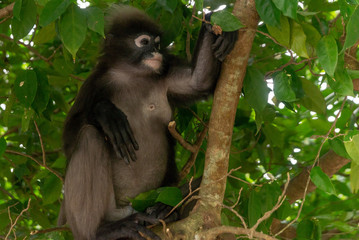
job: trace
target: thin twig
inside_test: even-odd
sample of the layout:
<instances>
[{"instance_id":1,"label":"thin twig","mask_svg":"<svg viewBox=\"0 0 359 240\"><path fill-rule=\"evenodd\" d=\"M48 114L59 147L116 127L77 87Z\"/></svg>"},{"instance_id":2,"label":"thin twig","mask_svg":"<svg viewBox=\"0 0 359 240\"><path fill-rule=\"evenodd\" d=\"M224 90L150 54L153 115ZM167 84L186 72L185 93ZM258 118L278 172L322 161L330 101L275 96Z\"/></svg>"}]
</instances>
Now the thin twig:
<instances>
[{"instance_id":1,"label":"thin twig","mask_svg":"<svg viewBox=\"0 0 359 240\"><path fill-rule=\"evenodd\" d=\"M39 230L35 230L30 232L30 235L34 235L47 233L57 231L55 232L62 231L69 231L71 230L67 227L56 227L47 229Z\"/></svg>"},{"instance_id":2,"label":"thin twig","mask_svg":"<svg viewBox=\"0 0 359 240\"><path fill-rule=\"evenodd\" d=\"M277 202L274 207L270 210L264 213L264 214L261 218L260 217L252 228L249 229L251 230L250 233L249 238L252 238L254 233L259 225L261 223L270 217L274 211L275 211L282 205L286 198L286 196L285 194L287 190L290 180L290 176L288 171L287 174L287 181L282 192L282 193L279 197Z\"/></svg>"},{"instance_id":3,"label":"thin twig","mask_svg":"<svg viewBox=\"0 0 359 240\"><path fill-rule=\"evenodd\" d=\"M34 119L34 124L39 137L41 147L42 151L42 153L43 165L46 166L46 158L44 146L41 134L37 124L35 120Z\"/></svg>"},{"instance_id":4,"label":"thin twig","mask_svg":"<svg viewBox=\"0 0 359 240\"><path fill-rule=\"evenodd\" d=\"M10 219L11 225L9 230L6 236L5 235L5 240L7 240L9 236L12 233L10 232L14 230L13 229L17 223L17 222L22 215L27 211L28 211L30 206L31 198L29 198L28 203L26 208L22 210L18 216L16 218L13 224L12 221L11 216ZM9 209L10 211L10 208Z\"/></svg>"},{"instance_id":5,"label":"thin twig","mask_svg":"<svg viewBox=\"0 0 359 240\"><path fill-rule=\"evenodd\" d=\"M196 10L196 6L193 6L191 19L189 20L187 32L186 43L186 53L188 62L190 62L192 60L192 56L190 48L190 45L191 35L189 31L189 28L192 26L193 20L194 19L193 16L194 15Z\"/></svg>"},{"instance_id":6,"label":"thin twig","mask_svg":"<svg viewBox=\"0 0 359 240\"><path fill-rule=\"evenodd\" d=\"M343 110L347 97L346 96L343 100L341 107L334 121L326 135L324 135L322 142L319 148L315 159L314 162L309 170L309 171L318 163L320 155L320 153L324 144L328 138L330 134L336 125L338 119L340 115ZM294 223L298 220L302 210L305 202L308 189L310 182L310 174L308 174L308 178L307 179L306 184L303 195L302 201L300 206L296 217L282 229L274 235L276 236L280 235L282 233Z\"/></svg>"},{"instance_id":7,"label":"thin twig","mask_svg":"<svg viewBox=\"0 0 359 240\"><path fill-rule=\"evenodd\" d=\"M181 135L177 132L176 127L176 123L175 121L171 121L168 125L168 128L172 136L187 150L193 153L196 151L196 148L189 143L185 141Z\"/></svg>"},{"instance_id":8,"label":"thin twig","mask_svg":"<svg viewBox=\"0 0 359 240\"><path fill-rule=\"evenodd\" d=\"M59 173L53 169L52 169L46 165L44 165L39 161L33 157L29 155L21 153L22 152L18 152L11 150L6 150L5 153L18 155L26 157L34 161L39 165L43 167L55 175L63 182L63 178L60 173Z\"/></svg>"}]
</instances>

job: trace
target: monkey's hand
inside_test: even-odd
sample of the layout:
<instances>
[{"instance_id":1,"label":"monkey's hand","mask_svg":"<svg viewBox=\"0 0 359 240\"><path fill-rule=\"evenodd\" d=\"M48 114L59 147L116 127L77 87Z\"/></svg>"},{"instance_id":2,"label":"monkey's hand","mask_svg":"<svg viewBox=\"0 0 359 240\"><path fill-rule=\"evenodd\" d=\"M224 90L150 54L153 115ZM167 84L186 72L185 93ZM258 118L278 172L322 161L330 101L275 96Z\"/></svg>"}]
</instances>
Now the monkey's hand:
<instances>
[{"instance_id":1,"label":"monkey's hand","mask_svg":"<svg viewBox=\"0 0 359 240\"><path fill-rule=\"evenodd\" d=\"M232 50L238 38L238 31L226 32L222 32L222 33L218 35L214 33L212 24L204 23L204 26L206 30L214 34L215 36L215 40L213 44L212 43L212 48L214 55L218 60L222 62L225 58ZM209 22L211 17L212 13L212 12L205 15L205 20Z\"/></svg>"},{"instance_id":2,"label":"monkey's hand","mask_svg":"<svg viewBox=\"0 0 359 240\"><path fill-rule=\"evenodd\" d=\"M136 157L135 150L139 149L138 143L135 139L126 115L111 102L107 100L103 100L95 104L93 111L93 117L97 125L101 128L104 133L109 139L115 151L117 156L122 159L128 164L132 161L136 161Z\"/></svg>"}]
</instances>

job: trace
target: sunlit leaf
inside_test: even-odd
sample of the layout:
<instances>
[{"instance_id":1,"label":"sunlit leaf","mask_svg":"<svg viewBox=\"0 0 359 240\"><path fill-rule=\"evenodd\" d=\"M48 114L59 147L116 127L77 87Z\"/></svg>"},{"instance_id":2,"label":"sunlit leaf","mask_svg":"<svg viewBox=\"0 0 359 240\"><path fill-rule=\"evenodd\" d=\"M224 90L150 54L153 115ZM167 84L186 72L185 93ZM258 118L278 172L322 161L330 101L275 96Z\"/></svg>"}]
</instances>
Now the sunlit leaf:
<instances>
[{"instance_id":1,"label":"sunlit leaf","mask_svg":"<svg viewBox=\"0 0 359 240\"><path fill-rule=\"evenodd\" d=\"M30 107L35 98L37 89L37 80L36 73L32 70L26 70L18 73L17 77L14 84L14 89L16 96L22 104L26 107Z\"/></svg>"},{"instance_id":2,"label":"sunlit leaf","mask_svg":"<svg viewBox=\"0 0 359 240\"><path fill-rule=\"evenodd\" d=\"M164 187L157 190L160 192L156 200L156 202L160 202L173 207L177 205L182 199L182 195L180 189L175 187Z\"/></svg>"},{"instance_id":3,"label":"sunlit leaf","mask_svg":"<svg viewBox=\"0 0 359 240\"><path fill-rule=\"evenodd\" d=\"M357 193L359 189L359 165L356 161L352 161L351 164L350 182L351 190L352 188L353 193Z\"/></svg>"},{"instance_id":4,"label":"sunlit leaf","mask_svg":"<svg viewBox=\"0 0 359 240\"><path fill-rule=\"evenodd\" d=\"M334 78L328 77L328 82L333 91L341 95L348 96L354 96L353 87L353 82L346 69L345 66L343 55L341 55L338 60L337 67L334 74Z\"/></svg>"},{"instance_id":5,"label":"sunlit leaf","mask_svg":"<svg viewBox=\"0 0 359 240\"><path fill-rule=\"evenodd\" d=\"M12 33L15 39L17 40L22 38L26 36L34 26L36 22L36 5L34 1L35 0L23 0L22 3L20 13L18 18L13 17L11 27L12 25Z\"/></svg>"},{"instance_id":6,"label":"sunlit leaf","mask_svg":"<svg viewBox=\"0 0 359 240\"><path fill-rule=\"evenodd\" d=\"M295 93L291 87L291 77L287 75L287 73L283 71L280 72L274 76L273 81L274 79L274 93L278 101L282 101L291 102L295 101L297 99Z\"/></svg>"},{"instance_id":7,"label":"sunlit leaf","mask_svg":"<svg viewBox=\"0 0 359 240\"><path fill-rule=\"evenodd\" d=\"M343 49L344 50L350 47L356 43L358 41L359 37L359 30L358 26L359 20L359 7L358 5L350 18L346 28L346 37Z\"/></svg>"},{"instance_id":8,"label":"sunlit leaf","mask_svg":"<svg viewBox=\"0 0 359 240\"><path fill-rule=\"evenodd\" d=\"M244 25L241 24L237 17L236 17L231 13L227 11L220 11L218 12L214 12L211 17L211 24L215 24L220 26L221 27L223 31L229 32L230 31L234 31L239 29L243 27Z\"/></svg>"},{"instance_id":9,"label":"sunlit leaf","mask_svg":"<svg viewBox=\"0 0 359 240\"><path fill-rule=\"evenodd\" d=\"M307 58L309 57L307 52L306 45L306 36L301 25L292 20L290 21L291 29L291 37L290 48L300 56L303 57Z\"/></svg>"},{"instance_id":10,"label":"sunlit leaf","mask_svg":"<svg viewBox=\"0 0 359 240\"><path fill-rule=\"evenodd\" d=\"M45 6L40 16L39 20L39 24L44 27L60 17L66 10L67 8L71 3L71 1L69 0L50 0Z\"/></svg>"},{"instance_id":11,"label":"sunlit leaf","mask_svg":"<svg viewBox=\"0 0 359 240\"><path fill-rule=\"evenodd\" d=\"M33 118L34 114L34 110L30 108L24 108L24 113L22 114L21 129L22 132L27 132L29 128L29 126Z\"/></svg>"},{"instance_id":12,"label":"sunlit leaf","mask_svg":"<svg viewBox=\"0 0 359 240\"><path fill-rule=\"evenodd\" d=\"M326 36L324 36L319 42L317 46L316 50L318 57L320 63L328 75L333 77L336 67L338 60L338 54L337 45L335 39L330 35Z\"/></svg>"},{"instance_id":13,"label":"sunlit leaf","mask_svg":"<svg viewBox=\"0 0 359 240\"><path fill-rule=\"evenodd\" d=\"M248 68L243 85L245 96L250 106L258 112L262 112L267 104L269 90L264 80L264 76L257 70L252 68Z\"/></svg>"},{"instance_id":14,"label":"sunlit leaf","mask_svg":"<svg viewBox=\"0 0 359 240\"><path fill-rule=\"evenodd\" d=\"M62 187L62 183L58 177L51 173L49 173L49 176L44 179L44 184L41 188L41 191L43 198L42 198L44 205L50 204L59 199L59 198L61 194Z\"/></svg>"},{"instance_id":15,"label":"sunlit leaf","mask_svg":"<svg viewBox=\"0 0 359 240\"><path fill-rule=\"evenodd\" d=\"M20 21L21 21L21 12L22 4L22 0L16 0L13 8L13 17Z\"/></svg>"},{"instance_id":16,"label":"sunlit leaf","mask_svg":"<svg viewBox=\"0 0 359 240\"><path fill-rule=\"evenodd\" d=\"M301 79L302 81L302 87L305 93L305 95L300 101L300 103L308 109L309 109L318 113L319 114L325 114L326 110L326 105L325 100L321 92L316 85L315 85L310 81L305 79Z\"/></svg>"},{"instance_id":17,"label":"sunlit leaf","mask_svg":"<svg viewBox=\"0 0 359 240\"><path fill-rule=\"evenodd\" d=\"M38 70L35 70L37 77L37 90L35 98L33 103L32 104L33 109L38 113L42 112L46 107L48 103L50 96L50 86L48 82L47 76L45 74Z\"/></svg>"},{"instance_id":18,"label":"sunlit leaf","mask_svg":"<svg viewBox=\"0 0 359 240\"><path fill-rule=\"evenodd\" d=\"M260 17L264 22L265 23L272 26L279 27L280 25L280 17L281 13L279 9L276 7L272 1L273 0L255 0L255 5L257 10Z\"/></svg>"},{"instance_id":19,"label":"sunlit leaf","mask_svg":"<svg viewBox=\"0 0 359 240\"><path fill-rule=\"evenodd\" d=\"M74 4L70 5L66 11L60 19L59 28L62 41L73 57L75 59L78 50L84 41L86 37L87 24L86 20L86 16L83 11L83 10Z\"/></svg>"},{"instance_id":20,"label":"sunlit leaf","mask_svg":"<svg viewBox=\"0 0 359 240\"><path fill-rule=\"evenodd\" d=\"M275 5L283 14L284 15L292 18L293 19L297 19L297 12L298 4L298 0L272 0Z\"/></svg>"},{"instance_id":21,"label":"sunlit leaf","mask_svg":"<svg viewBox=\"0 0 359 240\"><path fill-rule=\"evenodd\" d=\"M259 193L258 193L254 190L253 189L250 193L248 207L248 211L249 225L250 227L254 225L261 216L261 208L257 206L261 206L262 202L261 198Z\"/></svg>"},{"instance_id":22,"label":"sunlit leaf","mask_svg":"<svg viewBox=\"0 0 359 240\"><path fill-rule=\"evenodd\" d=\"M272 36L281 44L287 47L290 47L290 25L287 17L281 16L280 21L280 27L274 27L267 24L266 26L271 36Z\"/></svg>"},{"instance_id":23,"label":"sunlit leaf","mask_svg":"<svg viewBox=\"0 0 359 240\"><path fill-rule=\"evenodd\" d=\"M317 167L313 167L310 174L311 181L320 189L330 194L336 194L335 189L330 179L322 170L319 166L315 166Z\"/></svg>"},{"instance_id":24,"label":"sunlit leaf","mask_svg":"<svg viewBox=\"0 0 359 240\"><path fill-rule=\"evenodd\" d=\"M48 25L45 27L41 28L39 32L35 35L34 42L36 44L41 44L49 42L53 40L56 35L55 24L55 22L52 22L52 23Z\"/></svg>"},{"instance_id":25,"label":"sunlit leaf","mask_svg":"<svg viewBox=\"0 0 359 240\"><path fill-rule=\"evenodd\" d=\"M88 28L95 32L99 33L102 36L104 36L104 14L102 10L96 7L91 7L86 9L87 19Z\"/></svg>"},{"instance_id":26,"label":"sunlit leaf","mask_svg":"<svg viewBox=\"0 0 359 240\"><path fill-rule=\"evenodd\" d=\"M352 136L349 141L344 141L345 148L347 152L353 161L357 163L359 166L359 134Z\"/></svg>"}]
</instances>

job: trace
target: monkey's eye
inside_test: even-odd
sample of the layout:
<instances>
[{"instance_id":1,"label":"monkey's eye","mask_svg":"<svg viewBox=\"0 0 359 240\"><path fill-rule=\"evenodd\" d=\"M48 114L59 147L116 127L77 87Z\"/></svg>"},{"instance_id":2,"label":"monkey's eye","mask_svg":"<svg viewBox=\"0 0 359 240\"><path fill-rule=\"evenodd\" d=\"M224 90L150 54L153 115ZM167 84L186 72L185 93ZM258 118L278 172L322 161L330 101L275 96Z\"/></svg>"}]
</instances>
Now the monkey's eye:
<instances>
[{"instance_id":1,"label":"monkey's eye","mask_svg":"<svg viewBox=\"0 0 359 240\"><path fill-rule=\"evenodd\" d=\"M143 39L142 39L140 43L141 43L142 46L148 45L149 44L149 40L145 38Z\"/></svg>"},{"instance_id":2,"label":"monkey's eye","mask_svg":"<svg viewBox=\"0 0 359 240\"><path fill-rule=\"evenodd\" d=\"M134 40L137 47L142 47L147 46L150 42L151 37L148 35L141 35Z\"/></svg>"}]
</instances>

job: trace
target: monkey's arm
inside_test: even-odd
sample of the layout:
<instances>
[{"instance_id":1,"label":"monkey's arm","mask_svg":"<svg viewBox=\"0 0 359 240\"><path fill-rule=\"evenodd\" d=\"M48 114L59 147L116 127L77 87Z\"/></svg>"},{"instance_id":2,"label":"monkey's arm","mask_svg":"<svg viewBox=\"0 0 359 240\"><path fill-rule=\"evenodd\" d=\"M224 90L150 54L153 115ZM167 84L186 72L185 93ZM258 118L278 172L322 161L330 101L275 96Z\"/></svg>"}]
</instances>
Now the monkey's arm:
<instances>
[{"instance_id":1,"label":"monkey's arm","mask_svg":"<svg viewBox=\"0 0 359 240\"><path fill-rule=\"evenodd\" d=\"M191 66L190 67L180 66L175 66L175 63L169 63L173 66L170 69L168 76L168 93L170 100L172 100L176 103L180 102L185 102L199 99L211 94L214 89L216 81L218 78L220 71L221 63L233 48L238 36L238 32L224 32L220 35L216 35L212 32L212 28L210 24L204 23L201 29L196 46Z\"/></svg>"},{"instance_id":2,"label":"monkey's arm","mask_svg":"<svg viewBox=\"0 0 359 240\"><path fill-rule=\"evenodd\" d=\"M138 144L135 139L126 115L119 109L109 100L101 100L95 104L92 112L90 118L94 121L94 125L98 128L100 128L109 139L118 157L122 159L129 164L131 160L136 162L136 157L135 150L138 150L139 148Z\"/></svg>"}]
</instances>

